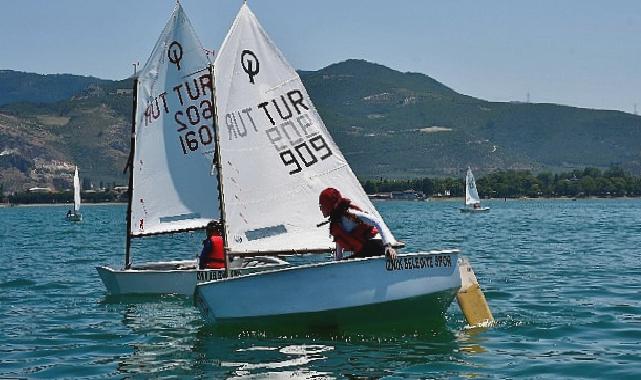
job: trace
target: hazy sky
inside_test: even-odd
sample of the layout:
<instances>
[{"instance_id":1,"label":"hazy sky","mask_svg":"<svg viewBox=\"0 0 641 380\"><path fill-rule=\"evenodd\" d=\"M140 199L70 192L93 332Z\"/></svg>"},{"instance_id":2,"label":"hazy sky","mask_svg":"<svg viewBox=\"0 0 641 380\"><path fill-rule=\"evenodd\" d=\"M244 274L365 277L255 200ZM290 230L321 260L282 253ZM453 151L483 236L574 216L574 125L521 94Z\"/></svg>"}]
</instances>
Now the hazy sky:
<instances>
[{"instance_id":1,"label":"hazy sky","mask_svg":"<svg viewBox=\"0 0 641 380\"><path fill-rule=\"evenodd\" d=\"M291 64L297 69L314 70L350 58L361 58L399 70L425 73L462 93L493 101L526 100L528 92L532 102L550 102L582 107L622 110L633 113L635 102L641 114L641 0L548 0L526 1L502 0L440 0L249 0L249 5ZM132 62L145 62L174 6L175 0L0 0L0 68L40 73L67 73L89 75L107 79L123 79L132 73ZM205 47L217 50L243 1L237 0L181 0L183 6Z\"/></svg>"}]
</instances>

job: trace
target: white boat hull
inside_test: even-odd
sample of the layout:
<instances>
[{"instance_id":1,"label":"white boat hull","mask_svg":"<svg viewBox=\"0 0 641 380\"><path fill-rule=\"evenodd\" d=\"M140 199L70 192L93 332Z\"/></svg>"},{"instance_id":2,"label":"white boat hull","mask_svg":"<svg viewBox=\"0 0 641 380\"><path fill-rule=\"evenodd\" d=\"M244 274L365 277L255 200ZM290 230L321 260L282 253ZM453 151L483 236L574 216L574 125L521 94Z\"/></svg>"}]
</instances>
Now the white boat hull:
<instances>
[{"instance_id":1,"label":"white boat hull","mask_svg":"<svg viewBox=\"0 0 641 380\"><path fill-rule=\"evenodd\" d=\"M78 212L76 213L72 213L67 215L66 218L69 221L81 221L82 219L82 214Z\"/></svg>"},{"instance_id":2,"label":"white boat hull","mask_svg":"<svg viewBox=\"0 0 641 380\"><path fill-rule=\"evenodd\" d=\"M377 308L388 308L389 304L402 303L412 306L415 301L420 303L427 297L440 294L444 302L430 305L443 313L462 284L458 266L458 249L401 255L392 262L383 257L379 257L313 264L252 274L245 276L212 281L196 285L196 303L207 321L230 322L240 319L259 319L276 316L312 318L321 314L320 319L328 316L332 318L349 315L351 311L364 311L370 321L377 318L386 318L385 313L376 313ZM243 297L229 297L232 293Z\"/></svg>"},{"instance_id":3,"label":"white boat hull","mask_svg":"<svg viewBox=\"0 0 641 380\"><path fill-rule=\"evenodd\" d=\"M460 211L464 213L479 213L486 212L490 210L490 207L486 207L474 208L468 208L462 207L464 208L460 208Z\"/></svg>"},{"instance_id":4,"label":"white boat hull","mask_svg":"<svg viewBox=\"0 0 641 380\"><path fill-rule=\"evenodd\" d=\"M130 269L115 269L105 266L95 267L109 294L115 295L132 294L179 294L189 296L193 295L197 283L224 278L225 274L225 269L212 269L198 270L196 260L146 263L134 266ZM248 258L237 265L233 265L230 271L231 276L243 275L259 271L272 269L289 265L287 262L274 257L267 257L263 258Z\"/></svg>"}]
</instances>

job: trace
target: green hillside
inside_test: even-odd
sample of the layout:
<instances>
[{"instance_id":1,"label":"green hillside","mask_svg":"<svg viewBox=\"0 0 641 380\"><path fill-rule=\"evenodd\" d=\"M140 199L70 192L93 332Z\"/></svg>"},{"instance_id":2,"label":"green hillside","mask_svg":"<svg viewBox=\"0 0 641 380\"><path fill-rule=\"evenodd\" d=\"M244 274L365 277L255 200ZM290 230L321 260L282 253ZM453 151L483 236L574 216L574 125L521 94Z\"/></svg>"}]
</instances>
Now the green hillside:
<instances>
[{"instance_id":1,"label":"green hillside","mask_svg":"<svg viewBox=\"0 0 641 380\"><path fill-rule=\"evenodd\" d=\"M478 175L499 170L520 169L557 172L586 167L607 168L614 163L634 174L641 174L641 117L617 111L590 110L550 104L510 103L490 102L460 94L424 74L399 72L386 67L361 60L348 60L319 70L300 72L305 85L328 128L358 176L362 178L412 178L424 176L458 176L470 164ZM121 173L128 153L131 107L130 80L109 81L70 75L54 76L2 71L0 75L0 89L13 88L11 96L0 90L0 103L11 101L0 108L0 181L6 190L51 183L47 175L35 176L36 160L58 160L79 164L83 175L95 183L126 183ZM33 99L28 104L20 100Z\"/></svg>"},{"instance_id":2,"label":"green hillside","mask_svg":"<svg viewBox=\"0 0 641 380\"><path fill-rule=\"evenodd\" d=\"M103 80L95 78L69 74L48 74L48 75L29 73L7 70L0 70L0 106L11 103L20 102L49 103L67 99L91 86L108 86L114 81Z\"/></svg>"},{"instance_id":3,"label":"green hillside","mask_svg":"<svg viewBox=\"0 0 641 380\"><path fill-rule=\"evenodd\" d=\"M445 175L456 174L469 164L483 172L501 169L564 170L588 166L606 168L615 162L636 173L641 171L641 152L638 147L641 142L641 117L617 111L590 110L551 104L508 103L490 102L459 94L435 80L423 74L397 72L386 67L357 60L349 60L315 72L303 72L301 75L322 116L357 173L364 177L380 175L390 176Z\"/></svg>"}]
</instances>

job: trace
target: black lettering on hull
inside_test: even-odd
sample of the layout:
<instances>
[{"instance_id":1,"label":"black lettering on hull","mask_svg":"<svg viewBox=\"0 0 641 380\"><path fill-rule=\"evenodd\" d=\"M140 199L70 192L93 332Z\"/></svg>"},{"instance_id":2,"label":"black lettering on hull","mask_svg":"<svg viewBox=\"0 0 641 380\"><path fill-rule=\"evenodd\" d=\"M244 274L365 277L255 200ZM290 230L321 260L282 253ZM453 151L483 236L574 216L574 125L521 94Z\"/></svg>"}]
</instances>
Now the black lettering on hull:
<instances>
[{"instance_id":1,"label":"black lettering on hull","mask_svg":"<svg viewBox=\"0 0 641 380\"><path fill-rule=\"evenodd\" d=\"M422 270L436 268L451 268L453 265L451 255L432 255L428 256L400 257L393 260L386 260L386 270L389 271L412 270Z\"/></svg>"},{"instance_id":2,"label":"black lettering on hull","mask_svg":"<svg viewBox=\"0 0 641 380\"><path fill-rule=\"evenodd\" d=\"M226 274L225 270L221 269L215 269L213 270L198 270L196 276L197 274L197 281L198 283L211 281L226 278ZM241 275L241 272L238 270L230 270L230 277L236 277Z\"/></svg>"}]
</instances>

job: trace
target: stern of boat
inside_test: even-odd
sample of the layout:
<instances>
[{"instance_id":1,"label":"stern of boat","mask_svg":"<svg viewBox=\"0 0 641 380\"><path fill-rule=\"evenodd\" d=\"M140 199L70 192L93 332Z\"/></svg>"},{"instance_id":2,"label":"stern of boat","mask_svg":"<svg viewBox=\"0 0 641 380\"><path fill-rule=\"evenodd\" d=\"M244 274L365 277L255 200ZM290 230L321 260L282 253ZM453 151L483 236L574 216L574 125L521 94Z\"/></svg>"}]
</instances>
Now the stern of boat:
<instances>
[{"instance_id":1,"label":"stern of boat","mask_svg":"<svg viewBox=\"0 0 641 380\"><path fill-rule=\"evenodd\" d=\"M133 266L129 269L115 269L108 266L98 266L96 269L109 294L113 295L132 294L182 294L188 296L192 295L197 281L197 268L194 260L146 263Z\"/></svg>"}]
</instances>

